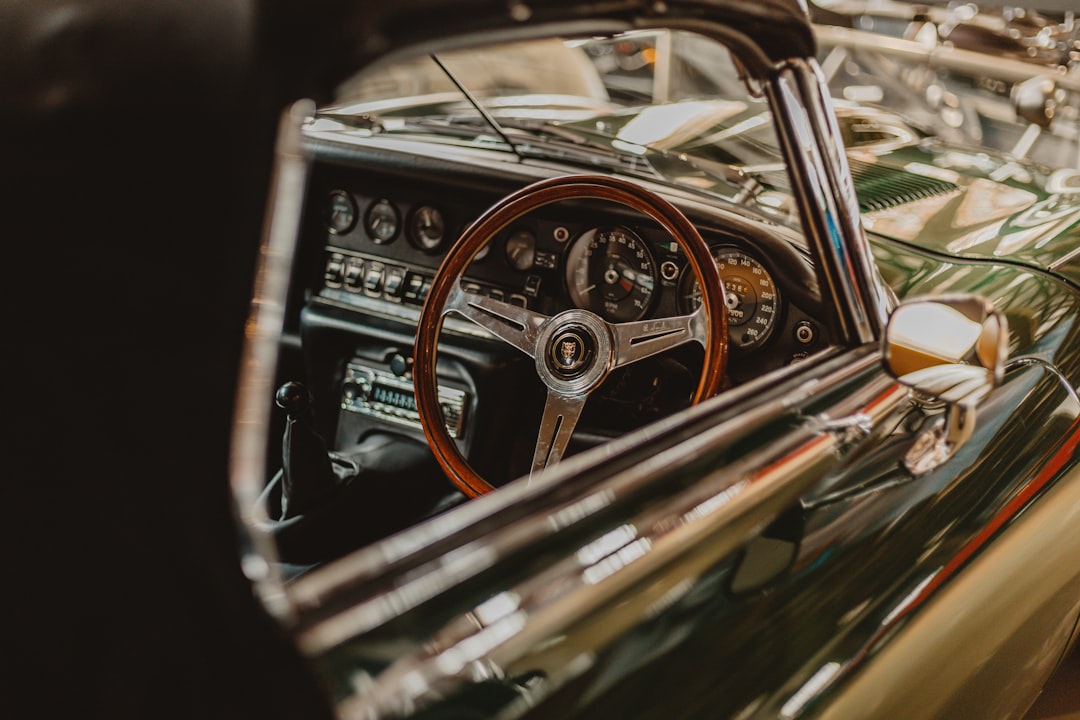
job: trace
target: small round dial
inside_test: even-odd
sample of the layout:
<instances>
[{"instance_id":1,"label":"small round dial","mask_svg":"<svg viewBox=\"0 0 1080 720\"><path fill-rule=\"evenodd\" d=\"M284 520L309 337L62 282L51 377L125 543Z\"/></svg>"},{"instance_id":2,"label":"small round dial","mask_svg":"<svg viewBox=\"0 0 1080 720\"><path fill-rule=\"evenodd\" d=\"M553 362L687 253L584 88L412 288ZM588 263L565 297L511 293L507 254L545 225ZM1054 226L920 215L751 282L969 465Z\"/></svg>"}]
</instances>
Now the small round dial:
<instances>
[{"instance_id":1,"label":"small round dial","mask_svg":"<svg viewBox=\"0 0 1080 720\"><path fill-rule=\"evenodd\" d=\"M743 349L753 349L763 344L771 335L780 311L780 294L775 282L760 262L740 250L729 248L713 248L712 252L724 287L727 310L730 342L733 346ZM701 305L701 290L695 278L687 266L680 281L680 304L684 312L691 312Z\"/></svg>"},{"instance_id":2,"label":"small round dial","mask_svg":"<svg viewBox=\"0 0 1080 720\"><path fill-rule=\"evenodd\" d=\"M442 213L435 207L428 205L422 205L413 211L410 217L409 228L409 235L414 244L421 249L430 252L437 251L441 246L445 238L446 227Z\"/></svg>"},{"instance_id":3,"label":"small round dial","mask_svg":"<svg viewBox=\"0 0 1080 720\"><path fill-rule=\"evenodd\" d=\"M520 229L511 233L507 238L505 252L508 264L513 268L520 271L527 271L532 269L535 261L536 237L530 230Z\"/></svg>"},{"instance_id":4,"label":"small round dial","mask_svg":"<svg viewBox=\"0 0 1080 720\"><path fill-rule=\"evenodd\" d=\"M327 227L331 233L338 235L345 235L354 227L357 217L357 211L356 204L351 195L345 191L340 189L331 191L328 198L325 219Z\"/></svg>"},{"instance_id":5,"label":"small round dial","mask_svg":"<svg viewBox=\"0 0 1080 720\"><path fill-rule=\"evenodd\" d=\"M566 272L567 286L573 302L580 308L590 310L613 322L627 322L642 318L651 306L657 278L656 266L645 242L630 230L620 227L601 227L587 231L576 239L568 254Z\"/></svg>"},{"instance_id":6,"label":"small round dial","mask_svg":"<svg viewBox=\"0 0 1080 720\"><path fill-rule=\"evenodd\" d=\"M484 259L489 255L491 247L492 242L489 240L486 244L479 249L476 254L473 258L473 261L480 261ZM460 236L461 232L457 235Z\"/></svg>"},{"instance_id":7,"label":"small round dial","mask_svg":"<svg viewBox=\"0 0 1080 720\"><path fill-rule=\"evenodd\" d=\"M397 236L400 225L400 217L397 209L389 200L381 199L372 204L368 209L365 219L365 227L369 236L376 244L385 244L390 242Z\"/></svg>"}]
</instances>

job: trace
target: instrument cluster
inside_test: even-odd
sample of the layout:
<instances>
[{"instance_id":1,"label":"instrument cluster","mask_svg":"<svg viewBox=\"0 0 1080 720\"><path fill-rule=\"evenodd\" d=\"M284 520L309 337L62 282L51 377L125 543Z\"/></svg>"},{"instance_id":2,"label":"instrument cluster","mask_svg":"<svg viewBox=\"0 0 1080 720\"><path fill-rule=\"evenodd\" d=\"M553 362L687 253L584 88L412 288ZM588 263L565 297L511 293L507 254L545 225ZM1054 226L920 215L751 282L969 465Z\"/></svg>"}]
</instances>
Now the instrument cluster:
<instances>
[{"instance_id":1,"label":"instrument cluster","mask_svg":"<svg viewBox=\"0 0 1080 720\"><path fill-rule=\"evenodd\" d=\"M571 307L586 309L613 323L691 313L700 305L701 290L679 246L659 227L635 223L629 214L616 212L560 212L548 207L542 215L521 218L496 236L472 262L463 281L468 289L552 315ZM406 305L420 305L441 260L465 226L483 212L484 202L469 210L460 204L358 194L336 186L327 193L322 219L326 243L323 296L346 302L363 297ZM724 286L732 362L752 358L756 370L795 360L815 349L822 331L815 319L790 300L813 273L804 267L806 277L784 277L792 261L780 265L761 244L732 234L704 229L703 236L709 244Z\"/></svg>"}]
</instances>

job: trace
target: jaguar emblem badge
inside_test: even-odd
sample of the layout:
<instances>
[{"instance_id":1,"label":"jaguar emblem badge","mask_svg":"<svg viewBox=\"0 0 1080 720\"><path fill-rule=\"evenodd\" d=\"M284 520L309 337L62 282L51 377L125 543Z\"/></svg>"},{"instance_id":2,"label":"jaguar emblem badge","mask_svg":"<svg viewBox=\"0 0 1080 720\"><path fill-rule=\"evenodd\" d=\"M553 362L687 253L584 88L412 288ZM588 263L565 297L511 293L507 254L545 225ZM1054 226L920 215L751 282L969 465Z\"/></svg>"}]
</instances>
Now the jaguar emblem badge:
<instances>
[{"instance_id":1,"label":"jaguar emblem badge","mask_svg":"<svg viewBox=\"0 0 1080 720\"><path fill-rule=\"evenodd\" d=\"M576 357L579 353L579 344L576 339L562 340L560 347L560 358L563 364L568 366L573 364Z\"/></svg>"},{"instance_id":2,"label":"jaguar emblem badge","mask_svg":"<svg viewBox=\"0 0 1080 720\"><path fill-rule=\"evenodd\" d=\"M573 378L581 375L591 366L595 350L595 341L585 328L574 325L565 329L553 337L549 346L548 359L548 366L559 375L565 378Z\"/></svg>"}]
</instances>

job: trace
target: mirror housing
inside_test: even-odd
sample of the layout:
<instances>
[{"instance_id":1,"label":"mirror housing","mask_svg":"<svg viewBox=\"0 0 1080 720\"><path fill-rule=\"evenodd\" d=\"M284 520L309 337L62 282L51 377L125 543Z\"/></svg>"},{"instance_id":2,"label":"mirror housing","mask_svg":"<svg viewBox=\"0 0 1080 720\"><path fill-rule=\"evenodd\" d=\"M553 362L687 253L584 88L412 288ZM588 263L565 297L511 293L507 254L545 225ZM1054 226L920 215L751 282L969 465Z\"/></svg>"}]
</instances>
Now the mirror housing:
<instances>
[{"instance_id":1,"label":"mirror housing","mask_svg":"<svg viewBox=\"0 0 1080 720\"><path fill-rule=\"evenodd\" d=\"M925 400L946 404L947 410L944 422L920 437L905 458L905 466L915 476L921 475L937 467L955 453L972 435L975 425L975 408L1002 381L1008 350L1008 328L1005 316L987 300L969 295L945 295L906 302L897 307L890 317L883 341L883 360L887 371L900 383L911 388Z\"/></svg>"}]
</instances>

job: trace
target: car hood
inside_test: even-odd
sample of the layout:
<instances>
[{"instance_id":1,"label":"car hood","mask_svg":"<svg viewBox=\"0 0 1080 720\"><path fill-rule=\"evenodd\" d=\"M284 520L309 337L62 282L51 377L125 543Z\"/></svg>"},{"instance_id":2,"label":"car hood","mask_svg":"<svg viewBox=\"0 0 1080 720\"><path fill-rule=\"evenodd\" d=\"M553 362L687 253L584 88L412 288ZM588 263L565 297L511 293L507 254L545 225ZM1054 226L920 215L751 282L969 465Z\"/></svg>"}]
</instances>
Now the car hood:
<instances>
[{"instance_id":1,"label":"car hood","mask_svg":"<svg viewBox=\"0 0 1080 720\"><path fill-rule=\"evenodd\" d=\"M984 150L951 146L931 138L919 143L878 154L853 150L848 152L866 230L872 235L879 235L937 253L964 258L1012 262L1054 272L1080 285L1080 264L1073 258L1080 253L1080 172L1072 169L1054 171Z\"/></svg>"},{"instance_id":2,"label":"car hood","mask_svg":"<svg viewBox=\"0 0 1080 720\"><path fill-rule=\"evenodd\" d=\"M1080 231L1080 171L1073 169L1053 170L983 149L950 145L919 130L892 113L838 101L836 108L865 227L869 233L949 256L1015 263L1054 272L1080 286ZM767 187L786 193L789 185L771 135L762 131L768 122L751 123L768 116L736 107L714 129L696 136L696 141L661 148L668 151L646 155L655 169L664 177L730 197L742 188L729 177L711 175L708 182L687 171L687 163L698 167L721 167L726 162L755 167L754 174ZM589 124L619 135L633 114L589 120ZM773 193L757 196L755 204L765 213L778 204ZM702 142L724 136L722 143ZM714 102L712 106L740 105Z\"/></svg>"},{"instance_id":3,"label":"car hood","mask_svg":"<svg viewBox=\"0 0 1080 720\"><path fill-rule=\"evenodd\" d=\"M1080 287L1080 171L1073 169L1054 170L986 149L958 146L927 135L899 116L882 110L835 100L836 109L866 232L952 257L1015 263L1055 273ZM741 201L784 225L796 222L789 184L767 113L738 100L709 100L607 112L585 111L585 119L545 118L549 122L615 157L642 161L657 176L681 187ZM666 129L663 137L637 138L635 124ZM522 101L493 107L493 114L512 116ZM542 142L521 142L518 151L539 152ZM752 177L764 190L755 194L746 180ZM341 131L353 132L346 122ZM324 110L323 118L337 116Z\"/></svg>"}]
</instances>

